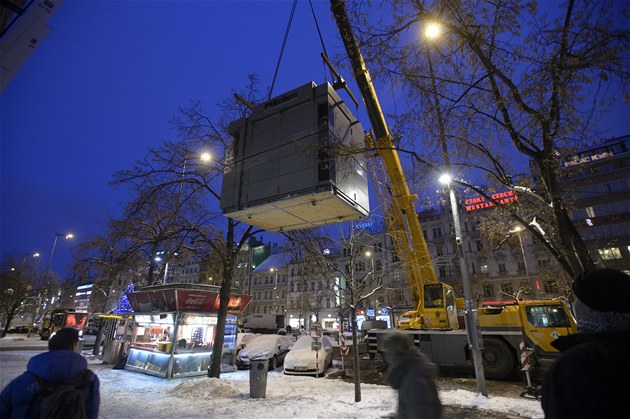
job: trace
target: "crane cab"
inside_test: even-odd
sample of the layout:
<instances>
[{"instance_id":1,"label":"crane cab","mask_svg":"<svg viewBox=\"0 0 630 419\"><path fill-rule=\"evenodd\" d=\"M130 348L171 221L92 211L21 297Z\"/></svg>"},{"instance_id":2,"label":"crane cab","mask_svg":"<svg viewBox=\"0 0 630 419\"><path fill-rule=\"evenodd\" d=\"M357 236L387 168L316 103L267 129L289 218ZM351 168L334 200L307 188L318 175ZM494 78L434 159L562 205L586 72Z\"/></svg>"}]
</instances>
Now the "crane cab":
<instances>
[{"instance_id":1,"label":"crane cab","mask_svg":"<svg viewBox=\"0 0 630 419\"><path fill-rule=\"evenodd\" d=\"M399 318L396 328L403 329L443 329L447 330L460 328L457 313L456 300L454 290L450 285L438 282L433 284L425 284L423 288L423 292L416 310L404 312Z\"/></svg>"}]
</instances>

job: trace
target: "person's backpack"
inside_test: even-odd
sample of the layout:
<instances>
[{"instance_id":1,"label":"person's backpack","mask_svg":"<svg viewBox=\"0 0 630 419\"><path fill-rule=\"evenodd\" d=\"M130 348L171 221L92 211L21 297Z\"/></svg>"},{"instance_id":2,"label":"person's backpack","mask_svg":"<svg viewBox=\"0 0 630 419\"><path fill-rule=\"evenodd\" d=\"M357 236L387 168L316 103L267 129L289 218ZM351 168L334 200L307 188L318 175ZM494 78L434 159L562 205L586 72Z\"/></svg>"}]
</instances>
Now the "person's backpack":
<instances>
[{"instance_id":1,"label":"person's backpack","mask_svg":"<svg viewBox=\"0 0 630 419\"><path fill-rule=\"evenodd\" d=\"M40 402L39 411L39 418L46 419L86 419L86 415L84 391L91 381L92 371L87 369L74 380L60 383L47 381L39 377L36 378L42 388L38 398Z\"/></svg>"}]
</instances>

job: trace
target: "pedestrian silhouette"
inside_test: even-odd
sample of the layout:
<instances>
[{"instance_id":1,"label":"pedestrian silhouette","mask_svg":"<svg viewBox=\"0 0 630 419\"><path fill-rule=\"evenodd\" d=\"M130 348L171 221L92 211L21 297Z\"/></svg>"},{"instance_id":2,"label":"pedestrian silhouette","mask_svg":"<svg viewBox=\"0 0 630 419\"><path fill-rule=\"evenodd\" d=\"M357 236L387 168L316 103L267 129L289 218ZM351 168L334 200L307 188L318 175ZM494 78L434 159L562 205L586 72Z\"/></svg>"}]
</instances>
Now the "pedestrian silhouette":
<instances>
[{"instance_id":1,"label":"pedestrian silhouette","mask_svg":"<svg viewBox=\"0 0 630 419\"><path fill-rule=\"evenodd\" d=\"M22 419L27 418L39 418L43 410L61 408L70 408L74 411L73 415L64 414L65 419L76 415L92 419L97 419L100 401L98 377L87 368L87 362L77 351L79 340L79 331L74 328L63 328L56 332L49 340L49 351L32 357L27 364L27 371L10 382L0 393L0 418ZM81 403L77 406L68 406L71 402L80 399ZM81 389L77 393L74 388ZM78 394L78 399L72 396Z\"/></svg>"},{"instance_id":2,"label":"pedestrian silhouette","mask_svg":"<svg viewBox=\"0 0 630 419\"><path fill-rule=\"evenodd\" d=\"M441 417L442 408L434 378L437 372L437 368L429 360L427 356L414 346L409 336L397 331L393 331L385 336L380 347L387 366L386 378L391 387L398 390L398 407L396 417L402 419L421 419L428 418L433 419Z\"/></svg>"},{"instance_id":3,"label":"pedestrian silhouette","mask_svg":"<svg viewBox=\"0 0 630 419\"><path fill-rule=\"evenodd\" d=\"M542 394L542 405L546 418L552 419L575 418L630 418L630 404L628 400L630 393L630 276L616 270L599 268L583 273L576 278L572 286L573 296L573 310L578 324L578 334L558 338L551 344L563 353L561 357L545 375Z\"/></svg>"}]
</instances>

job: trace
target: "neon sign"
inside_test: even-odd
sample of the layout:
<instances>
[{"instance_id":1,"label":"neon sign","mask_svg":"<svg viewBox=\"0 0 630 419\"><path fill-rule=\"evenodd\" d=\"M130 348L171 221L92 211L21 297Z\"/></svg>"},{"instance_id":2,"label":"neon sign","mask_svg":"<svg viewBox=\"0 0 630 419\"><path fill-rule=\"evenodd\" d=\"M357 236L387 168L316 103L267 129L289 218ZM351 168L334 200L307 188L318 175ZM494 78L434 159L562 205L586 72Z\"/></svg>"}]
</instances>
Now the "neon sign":
<instances>
[{"instance_id":1,"label":"neon sign","mask_svg":"<svg viewBox=\"0 0 630 419\"><path fill-rule=\"evenodd\" d=\"M613 152L609 151L602 151L604 152L594 153L590 155L573 156L571 160L568 160L563 163L564 167L566 168L588 163L600 160L614 156Z\"/></svg>"},{"instance_id":2,"label":"neon sign","mask_svg":"<svg viewBox=\"0 0 630 419\"><path fill-rule=\"evenodd\" d=\"M482 196L476 196L478 197L469 198L465 200L466 211L470 212L490 208L495 206L495 202L487 200ZM506 191L504 192L499 192L491 195L492 199L496 201L500 205L504 205L513 203L517 201L517 194L513 191Z\"/></svg>"}]
</instances>

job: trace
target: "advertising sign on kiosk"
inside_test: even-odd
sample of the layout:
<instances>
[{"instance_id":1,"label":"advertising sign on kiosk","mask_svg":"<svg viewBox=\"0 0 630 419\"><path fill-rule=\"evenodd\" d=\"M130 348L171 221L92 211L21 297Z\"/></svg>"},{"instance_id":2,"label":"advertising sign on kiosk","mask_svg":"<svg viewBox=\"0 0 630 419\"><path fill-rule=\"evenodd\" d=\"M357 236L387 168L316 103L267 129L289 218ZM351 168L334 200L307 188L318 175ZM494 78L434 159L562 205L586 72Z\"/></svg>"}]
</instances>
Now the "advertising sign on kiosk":
<instances>
[{"instance_id":1,"label":"advertising sign on kiosk","mask_svg":"<svg viewBox=\"0 0 630 419\"><path fill-rule=\"evenodd\" d=\"M129 370L166 378L206 375L210 363L216 332L218 310L220 305L219 287L206 285L171 284L165 285L146 287L129 294L128 298L134 310L135 325L133 329L129 353L125 368ZM251 296L239 294L231 294L229 299L221 361L221 372L235 371L237 316L244 310L251 300Z\"/></svg>"}]
</instances>

